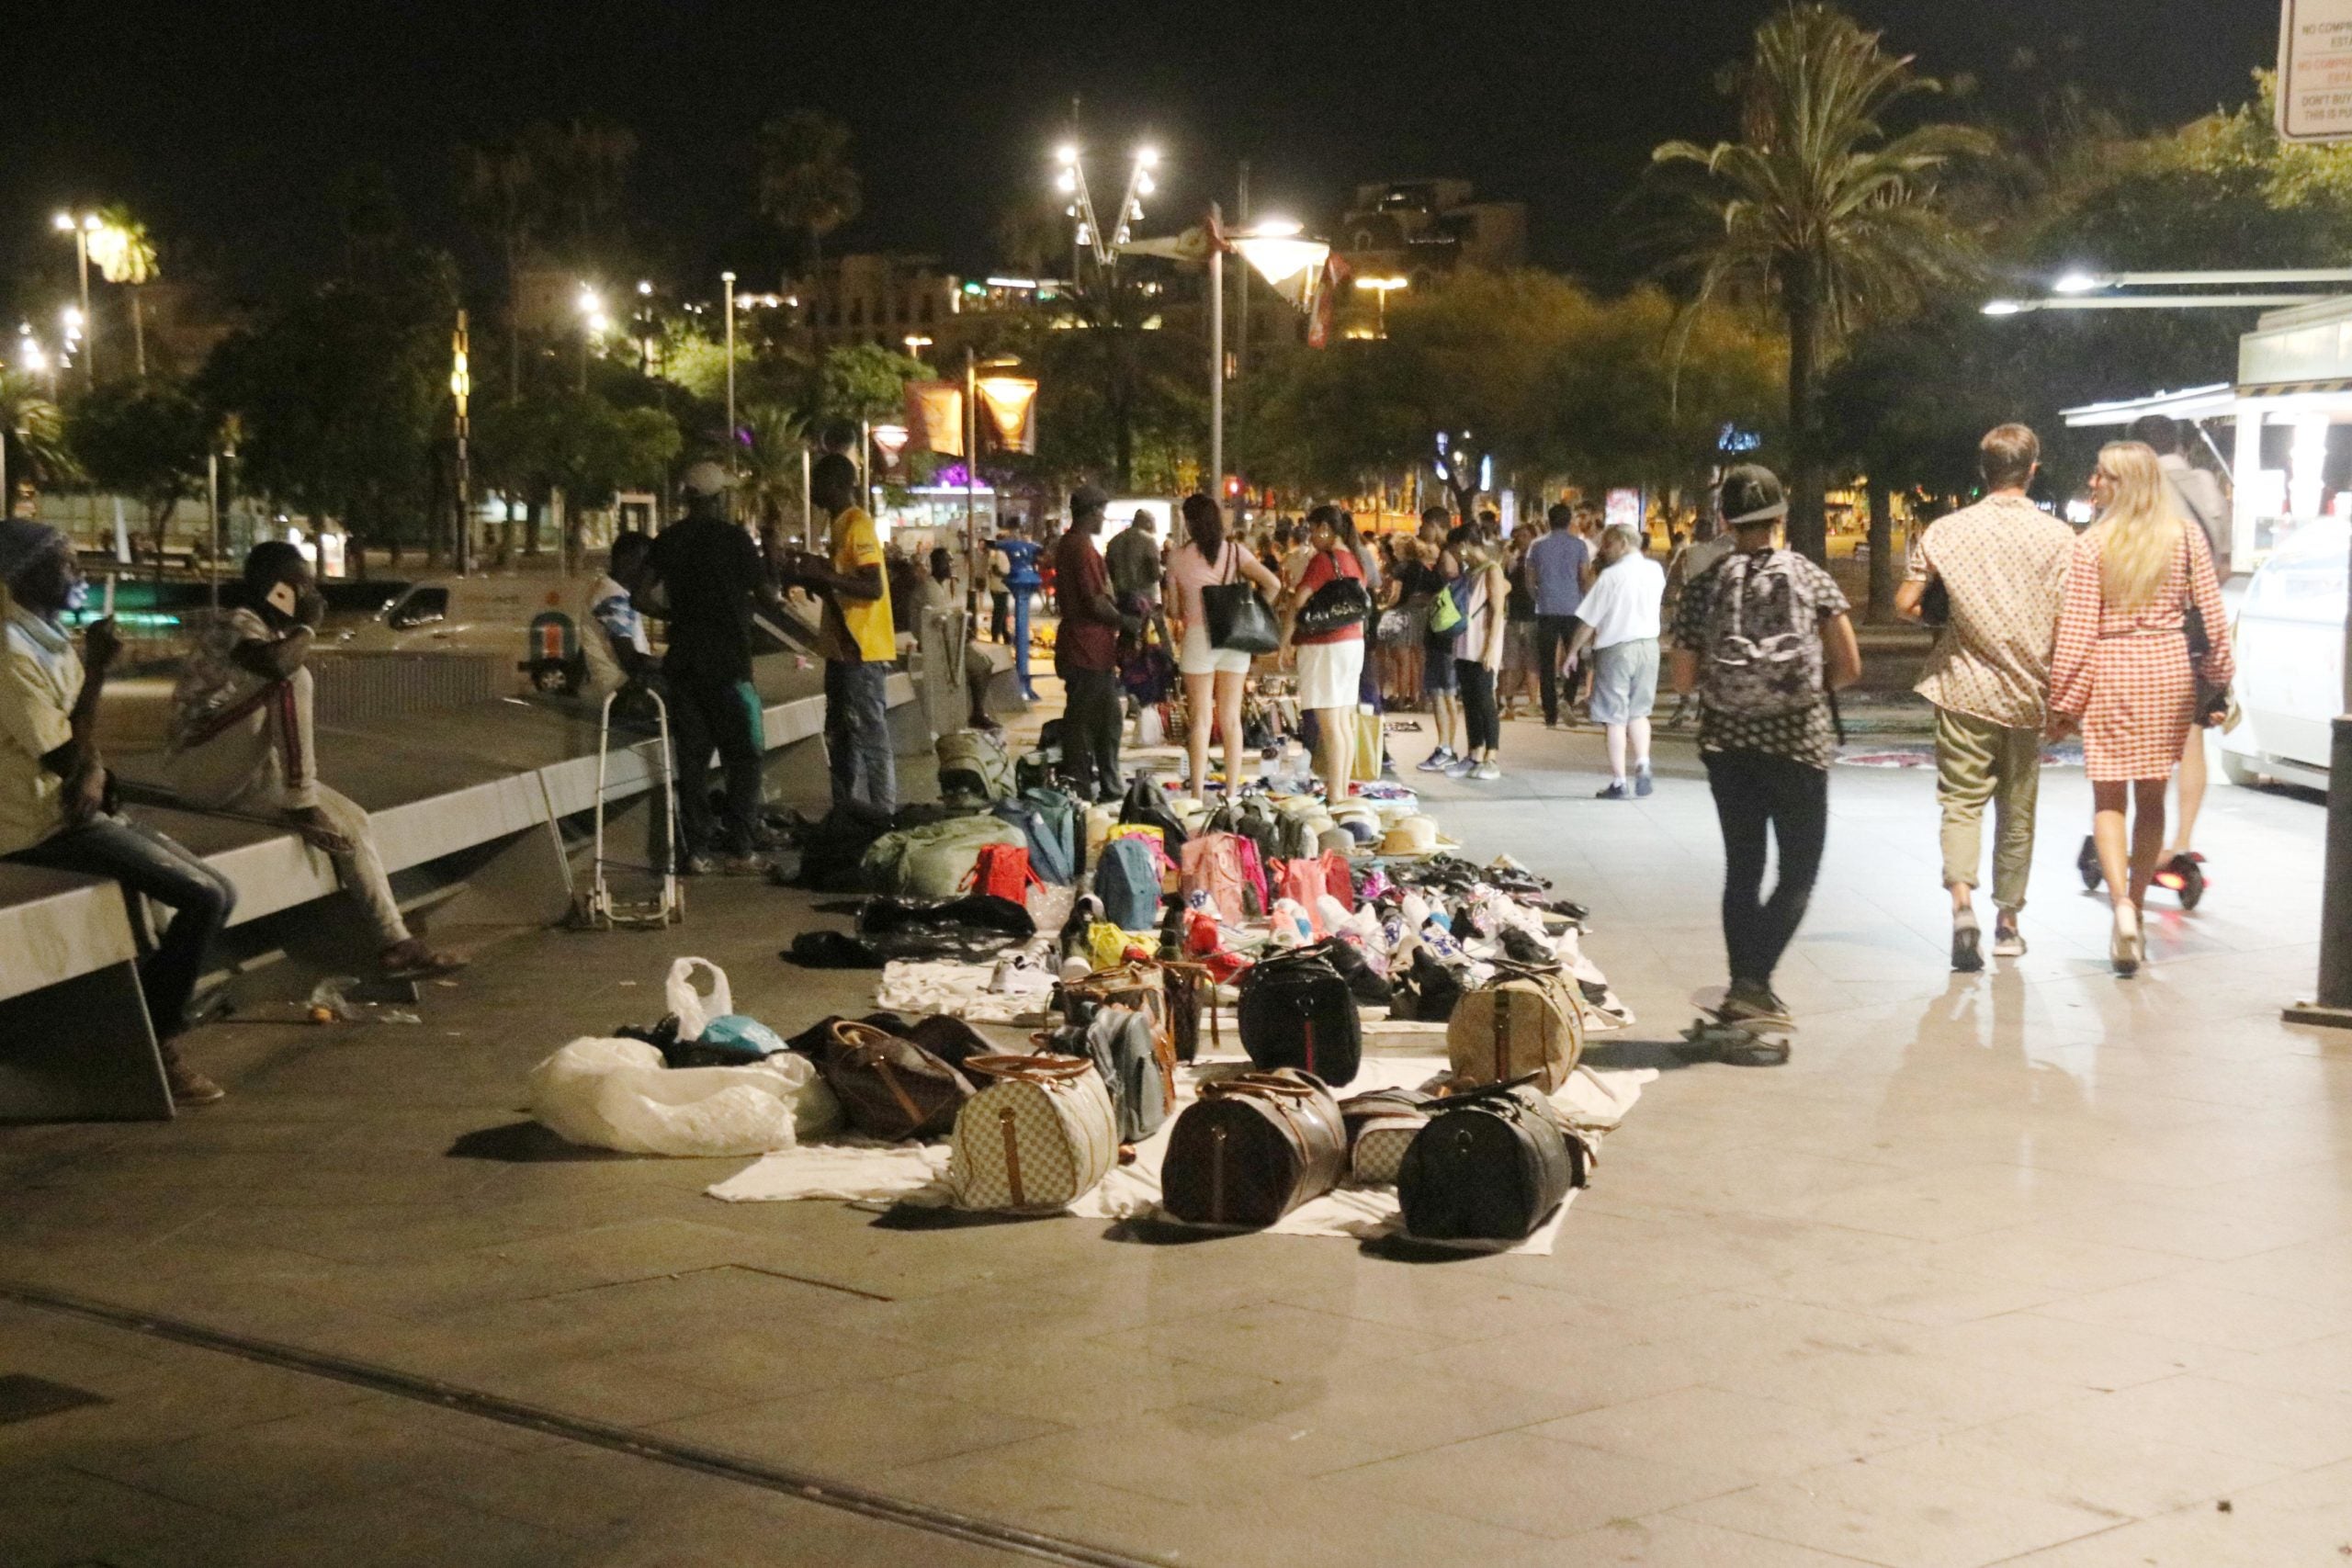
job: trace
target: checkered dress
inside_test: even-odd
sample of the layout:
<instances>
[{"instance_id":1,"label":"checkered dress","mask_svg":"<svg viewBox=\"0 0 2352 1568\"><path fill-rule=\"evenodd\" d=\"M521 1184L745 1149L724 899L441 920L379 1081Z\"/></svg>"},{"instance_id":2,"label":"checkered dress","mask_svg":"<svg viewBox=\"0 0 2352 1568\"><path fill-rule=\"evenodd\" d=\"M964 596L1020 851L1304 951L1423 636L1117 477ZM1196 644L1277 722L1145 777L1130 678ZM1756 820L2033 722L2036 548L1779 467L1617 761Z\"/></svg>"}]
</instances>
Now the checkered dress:
<instances>
[{"instance_id":1,"label":"checkered dress","mask_svg":"<svg viewBox=\"0 0 2352 1568\"><path fill-rule=\"evenodd\" d=\"M2200 530L2191 526L2183 530L2183 547L2165 581L2144 606L2135 612L2109 608L2103 599L2100 534L2095 528L2076 541L2060 619L2052 674L2051 708L2081 721L2089 779L2108 783L2166 778L2179 763L2192 723L2196 687L2183 631L2185 608L2192 600L2200 611L2211 645L2204 673L2220 684L2234 675L2226 615L2209 546Z\"/></svg>"}]
</instances>

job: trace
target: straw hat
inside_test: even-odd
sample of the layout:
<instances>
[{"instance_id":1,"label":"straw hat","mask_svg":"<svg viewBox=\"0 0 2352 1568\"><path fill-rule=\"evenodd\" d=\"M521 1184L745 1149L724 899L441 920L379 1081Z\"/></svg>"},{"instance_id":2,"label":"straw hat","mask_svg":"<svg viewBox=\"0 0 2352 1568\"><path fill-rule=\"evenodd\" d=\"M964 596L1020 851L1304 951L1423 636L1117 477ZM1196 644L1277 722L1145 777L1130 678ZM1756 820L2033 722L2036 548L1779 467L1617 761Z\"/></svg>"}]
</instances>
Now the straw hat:
<instances>
[{"instance_id":1,"label":"straw hat","mask_svg":"<svg viewBox=\"0 0 2352 1568\"><path fill-rule=\"evenodd\" d=\"M1425 856L1435 852L1440 846L1438 825L1434 819L1420 814L1400 818L1390 826L1380 845L1380 852L1385 855L1400 856Z\"/></svg>"}]
</instances>

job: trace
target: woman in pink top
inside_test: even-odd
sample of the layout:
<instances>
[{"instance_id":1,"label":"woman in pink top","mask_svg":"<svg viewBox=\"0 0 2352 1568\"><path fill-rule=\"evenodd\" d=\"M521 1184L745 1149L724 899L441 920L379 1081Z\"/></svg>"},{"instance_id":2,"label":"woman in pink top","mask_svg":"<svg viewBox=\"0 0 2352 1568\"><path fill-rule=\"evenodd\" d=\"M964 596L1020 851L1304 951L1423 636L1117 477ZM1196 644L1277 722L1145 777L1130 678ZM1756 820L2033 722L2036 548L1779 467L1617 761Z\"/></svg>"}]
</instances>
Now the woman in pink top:
<instances>
[{"instance_id":1,"label":"woman in pink top","mask_svg":"<svg viewBox=\"0 0 2352 1568\"><path fill-rule=\"evenodd\" d=\"M1316 714L1319 774L1324 778L1327 800L1335 804L1347 799L1351 776L1364 649L1363 626L1360 619L1320 634L1295 634L1292 639L1297 650L1297 692L1300 709ZM1290 611L1293 617L1324 587L1340 577L1364 582L1365 573L1353 547L1351 525L1343 531L1340 509L1325 503L1308 515L1309 558L1293 594Z\"/></svg>"},{"instance_id":2,"label":"woman in pink top","mask_svg":"<svg viewBox=\"0 0 2352 1568\"><path fill-rule=\"evenodd\" d=\"M1227 795L1238 792L1242 779L1241 703L1251 660L1248 653L1216 648L1210 643L1201 592L1207 585L1246 581L1269 596L1280 593L1281 581L1250 552L1226 537L1223 514L1214 500L1197 493L1185 499L1182 510L1189 538L1170 551L1164 577L1173 592L1170 610L1180 644L1179 668L1187 692L1191 791L1197 801L1205 795L1212 714L1225 739Z\"/></svg>"}]
</instances>

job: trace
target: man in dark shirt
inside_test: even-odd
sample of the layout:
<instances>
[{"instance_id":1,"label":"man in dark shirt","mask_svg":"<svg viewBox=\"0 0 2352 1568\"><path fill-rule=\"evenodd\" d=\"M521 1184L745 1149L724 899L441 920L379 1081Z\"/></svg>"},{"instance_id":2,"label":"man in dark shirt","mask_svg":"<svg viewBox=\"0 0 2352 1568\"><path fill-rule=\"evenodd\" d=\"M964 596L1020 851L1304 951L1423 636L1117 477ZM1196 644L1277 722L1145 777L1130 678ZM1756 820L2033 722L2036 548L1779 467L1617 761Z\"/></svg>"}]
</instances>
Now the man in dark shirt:
<instances>
[{"instance_id":1,"label":"man in dark shirt","mask_svg":"<svg viewBox=\"0 0 2352 1568\"><path fill-rule=\"evenodd\" d=\"M768 868L757 850L762 794L761 754L753 722L759 700L752 683L752 621L755 600L783 614L781 601L750 535L725 516L723 495L733 480L718 464L706 461L690 466L684 479L687 515L661 533L648 553L645 575L670 629L663 668L676 750L679 809L690 872L758 875ZM723 851L709 801L709 762L715 748L724 768L728 794Z\"/></svg>"},{"instance_id":2,"label":"man in dark shirt","mask_svg":"<svg viewBox=\"0 0 2352 1568\"><path fill-rule=\"evenodd\" d=\"M1118 754L1124 716L1117 677L1117 649L1124 621L1112 596L1106 561L1094 541L1102 526L1108 498L1099 488L1085 484L1071 494L1071 525L1054 547L1059 621L1056 640L1056 670L1066 688L1066 708L1062 730L1064 766L1084 798L1111 801L1124 793Z\"/></svg>"}]
</instances>

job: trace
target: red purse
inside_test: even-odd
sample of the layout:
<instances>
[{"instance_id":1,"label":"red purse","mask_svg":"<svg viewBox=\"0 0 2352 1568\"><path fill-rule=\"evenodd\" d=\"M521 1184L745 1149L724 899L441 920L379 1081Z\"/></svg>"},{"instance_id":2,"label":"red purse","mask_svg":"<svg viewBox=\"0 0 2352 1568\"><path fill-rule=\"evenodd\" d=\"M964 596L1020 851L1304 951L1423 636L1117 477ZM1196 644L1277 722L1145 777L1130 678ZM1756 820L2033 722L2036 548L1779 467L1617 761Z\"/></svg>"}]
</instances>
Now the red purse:
<instances>
[{"instance_id":1,"label":"red purse","mask_svg":"<svg viewBox=\"0 0 2352 1568\"><path fill-rule=\"evenodd\" d=\"M1029 887L1043 885L1043 879L1032 869L1026 847L1003 844L982 845L966 886L982 895L1003 898L1016 905L1024 905Z\"/></svg>"}]
</instances>

